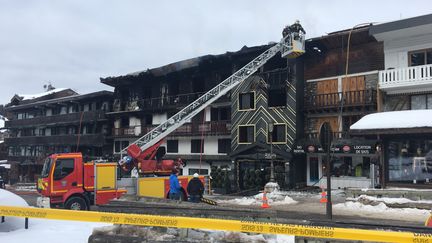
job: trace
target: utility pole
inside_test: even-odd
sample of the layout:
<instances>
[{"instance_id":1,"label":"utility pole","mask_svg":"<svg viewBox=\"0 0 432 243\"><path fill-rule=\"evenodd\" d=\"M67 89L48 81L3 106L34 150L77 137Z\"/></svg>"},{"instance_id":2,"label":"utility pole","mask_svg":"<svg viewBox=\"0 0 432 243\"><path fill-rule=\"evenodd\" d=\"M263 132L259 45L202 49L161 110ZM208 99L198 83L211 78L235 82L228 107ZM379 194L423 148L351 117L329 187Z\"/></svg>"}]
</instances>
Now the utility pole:
<instances>
[{"instance_id":1,"label":"utility pole","mask_svg":"<svg viewBox=\"0 0 432 243\"><path fill-rule=\"evenodd\" d=\"M326 122L321 126L320 132L319 139L322 146L325 149L326 153L326 167L327 189L327 197L326 210L326 214L328 219L332 219L332 212L331 191L331 169L330 152L332 140L332 135L330 123Z\"/></svg>"},{"instance_id":2,"label":"utility pole","mask_svg":"<svg viewBox=\"0 0 432 243\"><path fill-rule=\"evenodd\" d=\"M327 170L327 197L326 210L326 214L328 219L332 219L332 211L331 192L331 170L330 166L331 166L330 160L331 134L330 130L327 130L327 134L324 135L328 137L327 140L328 141L327 148L326 164Z\"/></svg>"}]
</instances>

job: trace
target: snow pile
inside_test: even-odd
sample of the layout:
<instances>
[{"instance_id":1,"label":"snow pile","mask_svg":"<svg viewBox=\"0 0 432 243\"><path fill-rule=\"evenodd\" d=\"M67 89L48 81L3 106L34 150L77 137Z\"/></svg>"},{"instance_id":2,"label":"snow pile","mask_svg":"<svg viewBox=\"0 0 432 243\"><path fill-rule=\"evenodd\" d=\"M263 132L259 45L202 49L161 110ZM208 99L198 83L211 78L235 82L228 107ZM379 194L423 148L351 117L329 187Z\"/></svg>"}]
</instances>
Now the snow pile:
<instances>
[{"instance_id":1,"label":"snow pile","mask_svg":"<svg viewBox=\"0 0 432 243\"><path fill-rule=\"evenodd\" d=\"M295 204L298 202L294 200L289 196L289 192L284 191L274 190L274 191L270 193L266 193L266 196L269 204L280 205ZM247 205L261 205L262 203L263 197L263 193L259 193L259 194L249 197L238 198L227 200L219 200L216 202L223 204Z\"/></svg>"},{"instance_id":2,"label":"snow pile","mask_svg":"<svg viewBox=\"0 0 432 243\"><path fill-rule=\"evenodd\" d=\"M389 218L399 219L403 218L407 220L417 220L425 221L430 214L430 210L426 210L407 208L390 208L386 206L383 202L381 202L374 206L370 205L365 205L359 202L353 202L349 201L344 203L337 204L333 206L333 209L343 211L349 212L351 215L354 214L359 216Z\"/></svg>"},{"instance_id":3,"label":"snow pile","mask_svg":"<svg viewBox=\"0 0 432 243\"><path fill-rule=\"evenodd\" d=\"M25 218L5 217L5 222L0 224L0 242L11 242L18 243L37 242L43 240L44 243L59 243L57 242L67 243L87 242L88 238L91 234L94 227L105 226L109 224L93 223L87 223L70 221L52 220L37 219L31 218L29 220L29 229L24 229ZM0 206L9 206L28 207L28 205L24 199L6 190L0 189Z\"/></svg>"},{"instance_id":4,"label":"snow pile","mask_svg":"<svg viewBox=\"0 0 432 243\"><path fill-rule=\"evenodd\" d=\"M18 94L18 96L22 98L22 100L28 100L37 98L41 97L55 93L60 92L66 90L66 88L58 88L46 92L35 94L21 94L23 95Z\"/></svg>"},{"instance_id":5,"label":"snow pile","mask_svg":"<svg viewBox=\"0 0 432 243\"><path fill-rule=\"evenodd\" d=\"M432 127L432 110L403 110L405 111L400 111L382 112L371 114L365 116L351 126L350 129L354 130L371 129L381 129L404 128L427 127Z\"/></svg>"},{"instance_id":6,"label":"snow pile","mask_svg":"<svg viewBox=\"0 0 432 243\"><path fill-rule=\"evenodd\" d=\"M406 198L395 198L381 197L381 198L370 196L364 195L362 195L356 198L347 198L347 200L366 201L382 202L386 204L386 205L393 204L416 203L420 203L431 204L432 206L432 200L413 200Z\"/></svg>"},{"instance_id":7,"label":"snow pile","mask_svg":"<svg viewBox=\"0 0 432 243\"><path fill-rule=\"evenodd\" d=\"M0 206L11 206L28 207L28 205L26 201L20 197L6 190L0 189ZM4 223L0 224L0 232L8 232L16 230L22 228L24 228L24 218L12 217L7 217Z\"/></svg>"},{"instance_id":8,"label":"snow pile","mask_svg":"<svg viewBox=\"0 0 432 243\"><path fill-rule=\"evenodd\" d=\"M177 241L198 242L251 242L262 243L266 242L271 243L287 243L294 242L295 236L282 235L252 234L238 232L192 229L165 228L163 227L150 227L126 225L115 225L115 226L96 228L93 233L94 238L102 241L111 235L131 237L136 237L150 241L166 241L173 242Z\"/></svg>"},{"instance_id":9,"label":"snow pile","mask_svg":"<svg viewBox=\"0 0 432 243\"><path fill-rule=\"evenodd\" d=\"M14 189L17 191L36 191L37 189L36 190L36 185L33 185L29 186L18 186Z\"/></svg>"}]
</instances>

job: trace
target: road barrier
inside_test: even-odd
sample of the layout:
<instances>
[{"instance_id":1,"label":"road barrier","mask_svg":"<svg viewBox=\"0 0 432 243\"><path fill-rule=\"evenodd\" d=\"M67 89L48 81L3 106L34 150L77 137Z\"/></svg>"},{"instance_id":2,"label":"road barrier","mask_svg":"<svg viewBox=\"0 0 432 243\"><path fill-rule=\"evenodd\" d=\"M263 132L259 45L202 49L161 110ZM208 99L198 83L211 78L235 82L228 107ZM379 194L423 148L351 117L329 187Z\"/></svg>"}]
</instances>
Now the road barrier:
<instances>
[{"instance_id":1,"label":"road barrier","mask_svg":"<svg viewBox=\"0 0 432 243\"><path fill-rule=\"evenodd\" d=\"M244 232L268 234L281 234L315 238L373 241L378 242L413 242L432 243L432 233L395 232L375 230L355 229L318 226L271 223L265 222L247 221L218 219L186 217L166 216L116 213L89 211L75 211L56 209L29 208L5 206L0 206L0 216L6 216L36 218L46 219L65 220L108 223L147 226L205 229L214 230L220 230Z\"/></svg>"}]
</instances>

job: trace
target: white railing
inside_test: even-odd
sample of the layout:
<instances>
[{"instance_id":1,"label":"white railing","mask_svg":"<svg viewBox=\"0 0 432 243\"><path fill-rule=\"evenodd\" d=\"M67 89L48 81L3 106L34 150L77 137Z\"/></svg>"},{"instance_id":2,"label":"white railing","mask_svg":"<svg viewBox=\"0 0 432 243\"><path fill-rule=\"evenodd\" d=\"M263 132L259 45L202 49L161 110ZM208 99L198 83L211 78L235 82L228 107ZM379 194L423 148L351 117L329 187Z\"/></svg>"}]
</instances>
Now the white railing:
<instances>
[{"instance_id":1,"label":"white railing","mask_svg":"<svg viewBox=\"0 0 432 243\"><path fill-rule=\"evenodd\" d=\"M430 64L428 65L424 65L404 68L400 68L381 71L379 73L379 83L380 89L385 90L410 87L415 88L415 86L418 86L427 84L431 84L432 88L432 65Z\"/></svg>"}]
</instances>

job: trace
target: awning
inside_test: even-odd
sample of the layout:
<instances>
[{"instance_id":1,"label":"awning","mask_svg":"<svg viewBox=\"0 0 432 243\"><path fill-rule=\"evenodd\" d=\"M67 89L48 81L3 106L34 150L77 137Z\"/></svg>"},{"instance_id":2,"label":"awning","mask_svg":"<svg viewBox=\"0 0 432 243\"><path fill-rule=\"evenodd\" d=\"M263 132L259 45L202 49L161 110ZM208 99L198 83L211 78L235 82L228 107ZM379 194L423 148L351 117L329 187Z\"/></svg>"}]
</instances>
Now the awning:
<instances>
[{"instance_id":1,"label":"awning","mask_svg":"<svg viewBox=\"0 0 432 243\"><path fill-rule=\"evenodd\" d=\"M318 139L312 138L306 138L304 139L299 139L295 144L293 149L293 153L296 154L315 153L323 153L325 152Z\"/></svg>"},{"instance_id":2,"label":"awning","mask_svg":"<svg viewBox=\"0 0 432 243\"><path fill-rule=\"evenodd\" d=\"M432 110L406 110L404 111L381 112L367 115L362 118L351 126L350 129L353 132L362 132L362 133L366 130L373 131L380 130L384 131L386 130L411 129L432 129Z\"/></svg>"},{"instance_id":3,"label":"awning","mask_svg":"<svg viewBox=\"0 0 432 243\"><path fill-rule=\"evenodd\" d=\"M379 142L376 140L369 140L358 138L352 138L350 139L338 139L332 142L331 151L331 153L346 154L353 154L366 155L375 154L376 152L376 146Z\"/></svg>"}]
</instances>

